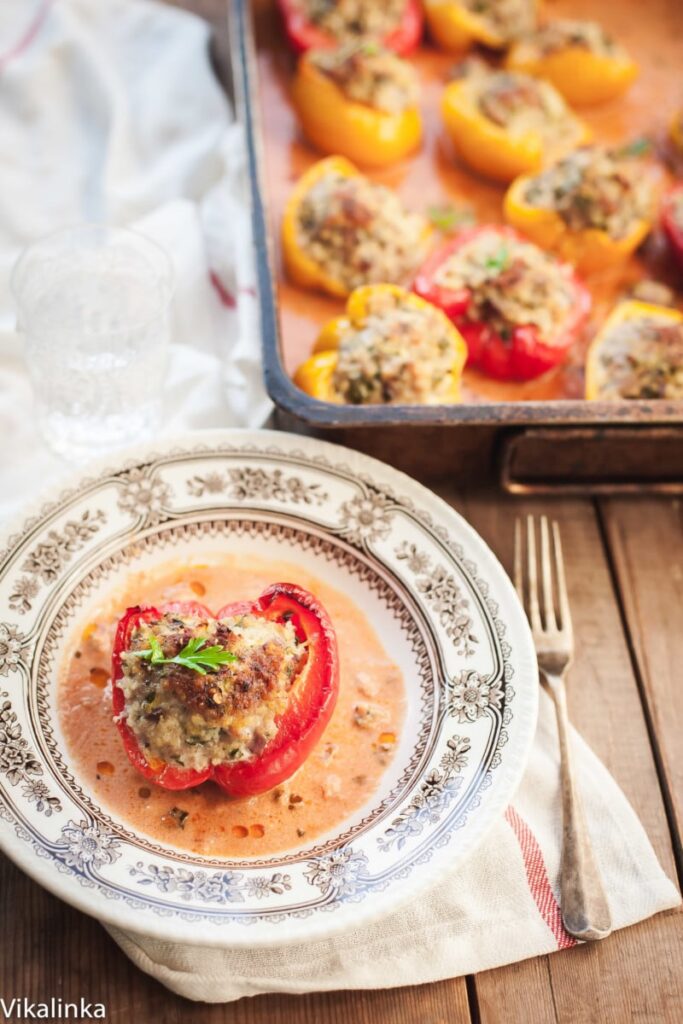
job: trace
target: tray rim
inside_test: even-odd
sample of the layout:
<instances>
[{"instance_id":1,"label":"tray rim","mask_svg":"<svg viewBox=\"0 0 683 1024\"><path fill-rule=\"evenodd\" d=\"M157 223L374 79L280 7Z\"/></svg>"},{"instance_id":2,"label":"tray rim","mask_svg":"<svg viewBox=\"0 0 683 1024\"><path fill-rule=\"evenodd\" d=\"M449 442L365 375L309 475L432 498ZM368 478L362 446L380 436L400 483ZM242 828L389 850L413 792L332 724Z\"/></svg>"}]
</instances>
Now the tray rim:
<instances>
[{"instance_id":1,"label":"tray rim","mask_svg":"<svg viewBox=\"0 0 683 1024\"><path fill-rule=\"evenodd\" d=\"M277 308L276 277L272 255L273 240L268 226L262 168L264 161L259 132L259 117L256 78L255 40L250 0L233 0L227 4L236 112L245 127L252 225L255 254L257 294L261 333L264 378L268 394L278 408L310 426L331 429L361 427L373 430L410 425L454 427L459 424L478 426L520 426L545 425L566 426L587 425L615 427L683 424L683 401L656 401L602 402L576 399L463 403L454 405L360 406L338 405L313 398L296 387L284 368L281 355L281 335Z\"/></svg>"}]
</instances>

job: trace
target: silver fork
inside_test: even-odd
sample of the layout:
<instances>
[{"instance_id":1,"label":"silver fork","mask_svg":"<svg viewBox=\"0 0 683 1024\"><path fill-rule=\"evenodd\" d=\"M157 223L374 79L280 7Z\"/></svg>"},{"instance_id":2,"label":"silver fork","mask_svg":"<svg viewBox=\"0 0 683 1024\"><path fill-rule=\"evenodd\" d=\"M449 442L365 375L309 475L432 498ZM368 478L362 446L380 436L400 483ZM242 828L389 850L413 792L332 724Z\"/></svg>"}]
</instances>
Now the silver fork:
<instances>
[{"instance_id":1,"label":"silver fork","mask_svg":"<svg viewBox=\"0 0 683 1024\"><path fill-rule=\"evenodd\" d=\"M560 749L563 831L560 884L562 921L568 933L580 940L597 940L609 935L612 928L610 911L593 851L572 765L564 678L573 655L574 644L558 522L552 522L552 541L547 516L540 518L540 592L537 568L536 529L533 516L528 515L525 544L521 519L516 519L514 567L515 586L527 613L537 654L539 671L555 704Z\"/></svg>"}]
</instances>

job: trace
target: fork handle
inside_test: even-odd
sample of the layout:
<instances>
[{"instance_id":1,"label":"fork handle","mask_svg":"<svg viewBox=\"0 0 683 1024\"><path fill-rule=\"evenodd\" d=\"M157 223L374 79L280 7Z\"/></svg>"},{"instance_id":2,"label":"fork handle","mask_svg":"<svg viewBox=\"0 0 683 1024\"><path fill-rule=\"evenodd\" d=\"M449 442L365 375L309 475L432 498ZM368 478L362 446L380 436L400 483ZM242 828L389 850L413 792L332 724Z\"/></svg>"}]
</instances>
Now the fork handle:
<instances>
[{"instance_id":1,"label":"fork handle","mask_svg":"<svg viewBox=\"0 0 683 1024\"><path fill-rule=\"evenodd\" d=\"M566 931L575 938L586 941L605 938L612 930L611 914L591 843L583 807L572 762L565 684L562 675L543 674L555 705L560 748L563 832L560 879L562 920Z\"/></svg>"}]
</instances>

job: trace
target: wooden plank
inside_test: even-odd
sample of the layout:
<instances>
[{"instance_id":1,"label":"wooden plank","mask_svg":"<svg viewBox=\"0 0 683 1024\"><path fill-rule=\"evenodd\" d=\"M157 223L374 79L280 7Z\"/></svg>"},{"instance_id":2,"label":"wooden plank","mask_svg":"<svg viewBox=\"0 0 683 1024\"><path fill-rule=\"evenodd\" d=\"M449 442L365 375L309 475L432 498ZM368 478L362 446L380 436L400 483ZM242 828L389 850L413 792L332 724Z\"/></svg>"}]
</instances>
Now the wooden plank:
<instances>
[{"instance_id":1,"label":"wooden plank","mask_svg":"<svg viewBox=\"0 0 683 1024\"><path fill-rule=\"evenodd\" d=\"M676 831L679 875L683 873L681 838L683 834L683 760L681 756L681 737L683 733L683 687L681 683L681 666L683 662L683 523L680 500L626 499L609 498L599 502L615 574L651 728L657 744L661 776L669 802L672 821Z\"/></svg>"},{"instance_id":2,"label":"wooden plank","mask_svg":"<svg viewBox=\"0 0 683 1024\"><path fill-rule=\"evenodd\" d=\"M569 679L568 700L573 721L616 778L639 815L666 872L675 879L672 844L639 695L594 506L588 500L530 500L522 502L493 493L459 499L455 491L448 497L490 544L509 570L511 566L513 518L517 514L546 511L560 521L567 558L568 583L577 642L576 659ZM603 943L477 975L476 986L481 1024L512 1024L529 1021L592 1024L621 1024L626 1021L678 1022L683 998L683 915L674 912L617 933ZM664 612L658 627L652 626L655 647L671 620Z\"/></svg>"}]
</instances>

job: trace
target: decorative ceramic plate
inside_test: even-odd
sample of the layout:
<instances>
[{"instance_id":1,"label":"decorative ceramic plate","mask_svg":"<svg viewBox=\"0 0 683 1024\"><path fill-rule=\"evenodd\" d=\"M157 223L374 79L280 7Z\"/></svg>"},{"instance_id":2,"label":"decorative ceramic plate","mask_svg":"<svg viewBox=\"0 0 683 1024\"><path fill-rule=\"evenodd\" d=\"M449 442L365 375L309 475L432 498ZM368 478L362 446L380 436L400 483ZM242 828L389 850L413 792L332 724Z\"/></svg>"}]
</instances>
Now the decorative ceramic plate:
<instances>
[{"instance_id":1,"label":"decorative ceramic plate","mask_svg":"<svg viewBox=\"0 0 683 1024\"><path fill-rule=\"evenodd\" d=\"M521 777L535 726L538 699L535 658L527 623L510 582L491 552L461 517L429 491L387 466L350 450L281 432L214 432L136 452L118 464L104 465L44 506L6 541L0 560L0 834L2 848L30 875L63 899L108 923L172 940L218 946L261 945L322 936L388 912L463 863L508 804ZM194 557L217 548L292 561L349 595L361 609L404 674L408 694L405 723L395 755L371 800L337 829L302 847L258 860L223 860L187 853L138 834L99 803L70 763L56 708L57 672L72 624L133 569L145 571L186 552Z\"/></svg>"}]
</instances>

